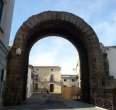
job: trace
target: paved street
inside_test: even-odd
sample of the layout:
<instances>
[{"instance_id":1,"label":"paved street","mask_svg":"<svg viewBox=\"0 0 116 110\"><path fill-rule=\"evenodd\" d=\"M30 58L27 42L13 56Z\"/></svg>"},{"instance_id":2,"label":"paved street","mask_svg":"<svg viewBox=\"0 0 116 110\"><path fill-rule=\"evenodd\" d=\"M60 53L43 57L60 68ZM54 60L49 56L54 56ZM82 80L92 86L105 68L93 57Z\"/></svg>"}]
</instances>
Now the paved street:
<instances>
[{"instance_id":1,"label":"paved street","mask_svg":"<svg viewBox=\"0 0 116 110\"><path fill-rule=\"evenodd\" d=\"M48 95L45 94L40 96L38 95L34 95L29 98L29 100L28 98L26 102L21 105L17 106L7 107L2 107L1 105L0 110L106 110L104 109L100 109L102 108L95 107L91 105L83 103L78 101L79 102L75 101L65 101L60 98L57 97L59 96L55 96L50 94Z\"/></svg>"}]
</instances>

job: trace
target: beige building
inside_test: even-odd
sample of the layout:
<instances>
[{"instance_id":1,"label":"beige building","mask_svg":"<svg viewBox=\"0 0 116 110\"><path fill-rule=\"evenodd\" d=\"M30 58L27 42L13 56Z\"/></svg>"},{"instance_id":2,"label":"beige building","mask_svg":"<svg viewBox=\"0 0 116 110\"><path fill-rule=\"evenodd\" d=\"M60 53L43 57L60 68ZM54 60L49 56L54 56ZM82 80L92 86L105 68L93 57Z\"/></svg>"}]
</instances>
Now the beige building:
<instances>
[{"instance_id":1,"label":"beige building","mask_svg":"<svg viewBox=\"0 0 116 110\"><path fill-rule=\"evenodd\" d=\"M62 75L62 90L61 88L62 92L62 97L63 95L64 99L68 100L72 100L75 99L73 100L78 99L80 98L80 83L78 79L80 78L76 75Z\"/></svg>"},{"instance_id":2,"label":"beige building","mask_svg":"<svg viewBox=\"0 0 116 110\"><path fill-rule=\"evenodd\" d=\"M60 76L62 77L62 82L63 86L70 87L79 87L78 76L76 75L64 75Z\"/></svg>"},{"instance_id":3,"label":"beige building","mask_svg":"<svg viewBox=\"0 0 116 110\"><path fill-rule=\"evenodd\" d=\"M34 91L37 92L46 92L57 93L61 93L61 71L60 73L61 69L59 66L34 66L34 74L33 78L34 82Z\"/></svg>"},{"instance_id":4,"label":"beige building","mask_svg":"<svg viewBox=\"0 0 116 110\"><path fill-rule=\"evenodd\" d=\"M79 74L73 75L61 75L61 68L58 66L30 66L28 67L28 71L27 88L27 97L30 97L33 92L45 93L49 92L47 93L53 93L62 94L63 98L67 100L70 100L80 98L76 95L79 95L80 91L80 74L78 73ZM77 73L77 72L76 68L74 72L75 72Z\"/></svg>"}]
</instances>

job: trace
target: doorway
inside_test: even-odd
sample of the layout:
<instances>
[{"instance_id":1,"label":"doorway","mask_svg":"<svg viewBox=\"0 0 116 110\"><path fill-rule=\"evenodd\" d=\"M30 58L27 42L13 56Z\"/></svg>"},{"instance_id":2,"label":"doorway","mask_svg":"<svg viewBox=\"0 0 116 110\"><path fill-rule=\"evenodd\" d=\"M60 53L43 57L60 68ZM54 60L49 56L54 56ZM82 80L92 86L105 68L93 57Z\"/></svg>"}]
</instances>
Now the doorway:
<instances>
[{"instance_id":1,"label":"doorway","mask_svg":"<svg viewBox=\"0 0 116 110\"><path fill-rule=\"evenodd\" d=\"M50 92L54 92L54 84L50 84Z\"/></svg>"}]
</instances>

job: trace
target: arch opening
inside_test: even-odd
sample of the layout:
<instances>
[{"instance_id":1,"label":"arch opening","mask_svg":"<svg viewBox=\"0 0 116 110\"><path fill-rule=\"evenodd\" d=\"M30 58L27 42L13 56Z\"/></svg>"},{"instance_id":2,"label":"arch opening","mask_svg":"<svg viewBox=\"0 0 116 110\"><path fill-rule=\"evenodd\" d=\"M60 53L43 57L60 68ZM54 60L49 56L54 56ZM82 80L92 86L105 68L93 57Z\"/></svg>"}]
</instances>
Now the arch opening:
<instances>
[{"instance_id":1,"label":"arch opening","mask_svg":"<svg viewBox=\"0 0 116 110\"><path fill-rule=\"evenodd\" d=\"M33 79L34 83L33 87L36 87L33 89L32 96L33 97L35 93L38 93L37 96L41 96L45 93L46 94L47 92L49 97L49 94L49 93L56 96L56 95L60 95L60 97L59 98L67 100L80 100L80 77L80 73L79 68L80 66L78 52L77 50L71 42L61 37L57 36L48 36L45 38L43 38L35 44L34 45L31 50L29 58L29 65L30 63L33 67L32 71L34 71L33 76L35 76L35 79L39 79L38 81L34 80ZM67 93L67 89L69 90L68 94L65 93ZM66 80L66 81L63 80L67 79ZM38 88L36 86L37 84ZM28 101L30 99L29 97ZM47 99L51 100L49 98ZM36 56L35 54L36 52ZM51 86L52 84L52 88ZM78 97L77 95L78 93Z\"/></svg>"}]
</instances>

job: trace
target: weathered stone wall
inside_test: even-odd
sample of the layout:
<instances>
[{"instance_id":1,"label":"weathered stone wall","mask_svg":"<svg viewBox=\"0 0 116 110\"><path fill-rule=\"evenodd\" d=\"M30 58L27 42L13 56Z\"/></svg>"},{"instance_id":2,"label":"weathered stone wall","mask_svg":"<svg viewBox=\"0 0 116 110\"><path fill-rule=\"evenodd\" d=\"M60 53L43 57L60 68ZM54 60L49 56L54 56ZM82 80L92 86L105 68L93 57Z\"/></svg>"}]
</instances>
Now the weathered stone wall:
<instances>
[{"instance_id":1,"label":"weathered stone wall","mask_svg":"<svg viewBox=\"0 0 116 110\"><path fill-rule=\"evenodd\" d=\"M100 106L108 109L109 110L114 110L116 109L115 107L115 103L114 105L115 101L114 99L116 95L115 93L115 96L113 91L115 90L116 86L116 80L112 74L113 73L115 73L115 71L113 70L116 68L112 67L115 65L114 62L115 64L115 51L112 50L114 50L114 46L106 47L101 44L100 43L103 54L103 58L104 66L105 73L104 77L102 81L103 89L103 96L101 97L96 97L96 101L97 99L96 104L98 101L98 106ZM113 66L111 67L112 63L113 65ZM111 71L112 71L114 72L111 73ZM113 68L115 68L114 69L110 69Z\"/></svg>"},{"instance_id":2,"label":"weathered stone wall","mask_svg":"<svg viewBox=\"0 0 116 110\"><path fill-rule=\"evenodd\" d=\"M113 90L113 110L116 110L116 88L114 89Z\"/></svg>"},{"instance_id":3,"label":"weathered stone wall","mask_svg":"<svg viewBox=\"0 0 116 110\"><path fill-rule=\"evenodd\" d=\"M95 105L105 108L109 110L116 110L116 89L104 89L104 97L96 97L95 100Z\"/></svg>"}]
</instances>

